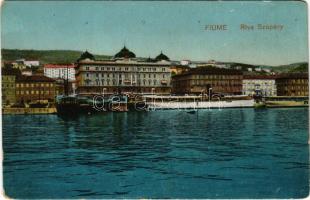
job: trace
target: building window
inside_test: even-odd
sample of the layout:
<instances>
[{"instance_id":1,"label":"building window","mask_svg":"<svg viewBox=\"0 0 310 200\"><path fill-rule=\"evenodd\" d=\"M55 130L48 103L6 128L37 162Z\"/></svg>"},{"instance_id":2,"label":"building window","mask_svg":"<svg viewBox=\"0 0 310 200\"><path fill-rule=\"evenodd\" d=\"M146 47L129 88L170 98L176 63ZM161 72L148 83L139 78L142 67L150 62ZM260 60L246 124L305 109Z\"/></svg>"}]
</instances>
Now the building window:
<instances>
[{"instance_id":1,"label":"building window","mask_svg":"<svg viewBox=\"0 0 310 200\"><path fill-rule=\"evenodd\" d=\"M151 78L151 74L149 74L149 78Z\"/></svg>"},{"instance_id":2,"label":"building window","mask_svg":"<svg viewBox=\"0 0 310 200\"><path fill-rule=\"evenodd\" d=\"M96 77L99 77L99 75L100 74L96 73Z\"/></svg>"},{"instance_id":3,"label":"building window","mask_svg":"<svg viewBox=\"0 0 310 200\"><path fill-rule=\"evenodd\" d=\"M89 77L89 75L90 74L86 73L86 77Z\"/></svg>"},{"instance_id":4,"label":"building window","mask_svg":"<svg viewBox=\"0 0 310 200\"><path fill-rule=\"evenodd\" d=\"M154 78L156 78L156 74L154 74Z\"/></svg>"},{"instance_id":5,"label":"building window","mask_svg":"<svg viewBox=\"0 0 310 200\"><path fill-rule=\"evenodd\" d=\"M163 73L165 70L165 68L162 68Z\"/></svg>"},{"instance_id":6,"label":"building window","mask_svg":"<svg viewBox=\"0 0 310 200\"><path fill-rule=\"evenodd\" d=\"M89 70L89 67L86 67L86 70Z\"/></svg>"},{"instance_id":7,"label":"building window","mask_svg":"<svg viewBox=\"0 0 310 200\"><path fill-rule=\"evenodd\" d=\"M99 70L99 67L96 67L96 70Z\"/></svg>"},{"instance_id":8,"label":"building window","mask_svg":"<svg viewBox=\"0 0 310 200\"><path fill-rule=\"evenodd\" d=\"M165 74L163 74L163 78L165 78Z\"/></svg>"}]
</instances>

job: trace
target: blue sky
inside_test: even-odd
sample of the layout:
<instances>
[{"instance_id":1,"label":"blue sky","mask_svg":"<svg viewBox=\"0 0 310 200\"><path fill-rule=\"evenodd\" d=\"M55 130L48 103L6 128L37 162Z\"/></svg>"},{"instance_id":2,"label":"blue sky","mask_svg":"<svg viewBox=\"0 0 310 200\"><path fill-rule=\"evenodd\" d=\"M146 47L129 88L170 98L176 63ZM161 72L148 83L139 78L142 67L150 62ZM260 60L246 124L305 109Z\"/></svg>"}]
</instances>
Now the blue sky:
<instances>
[{"instance_id":1,"label":"blue sky","mask_svg":"<svg viewBox=\"0 0 310 200\"><path fill-rule=\"evenodd\" d=\"M223 61L231 61L258 64L277 65L304 61L308 61L307 34L307 15L306 4L300 1L292 2L222 2L135 2L131 1L127 2L74 1L50 1L46 2L40 1L19 2L15 1L9 1L4 3L1 16L2 24L2 48L33 49L53 49L88 50L93 53L100 54L113 55L122 48L124 44L138 56L145 57L154 57L159 54L161 50L172 59L176 60L185 59L204 61L212 59ZM283 31L240 31L240 24L248 24L255 25L259 23L264 24L279 24L284 25ZM228 31L205 31L205 24L228 24Z\"/></svg>"}]
</instances>

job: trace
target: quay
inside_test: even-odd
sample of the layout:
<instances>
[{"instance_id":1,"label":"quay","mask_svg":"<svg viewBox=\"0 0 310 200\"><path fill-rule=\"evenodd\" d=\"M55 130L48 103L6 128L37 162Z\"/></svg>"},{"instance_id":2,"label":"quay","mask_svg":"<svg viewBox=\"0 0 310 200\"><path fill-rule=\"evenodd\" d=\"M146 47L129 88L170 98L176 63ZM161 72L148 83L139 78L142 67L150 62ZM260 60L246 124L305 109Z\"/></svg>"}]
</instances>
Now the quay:
<instances>
[{"instance_id":1,"label":"quay","mask_svg":"<svg viewBox=\"0 0 310 200\"><path fill-rule=\"evenodd\" d=\"M263 103L267 106L266 107L272 108L281 107L308 107L309 105L309 100L307 96L300 96L296 97L288 96L275 96L273 97L266 97L263 99Z\"/></svg>"},{"instance_id":2,"label":"quay","mask_svg":"<svg viewBox=\"0 0 310 200\"><path fill-rule=\"evenodd\" d=\"M15 115L22 114L52 114L56 114L57 112L56 108L54 107L50 107L52 108L3 108L2 110L2 114L17 114Z\"/></svg>"}]
</instances>

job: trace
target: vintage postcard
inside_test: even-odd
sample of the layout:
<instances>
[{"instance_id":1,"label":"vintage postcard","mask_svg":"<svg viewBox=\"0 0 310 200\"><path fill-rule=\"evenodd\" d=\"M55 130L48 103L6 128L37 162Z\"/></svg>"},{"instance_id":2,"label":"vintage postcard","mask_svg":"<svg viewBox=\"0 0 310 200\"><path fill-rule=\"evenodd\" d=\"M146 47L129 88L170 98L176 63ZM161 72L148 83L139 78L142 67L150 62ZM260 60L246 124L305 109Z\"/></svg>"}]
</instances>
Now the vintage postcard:
<instances>
[{"instance_id":1,"label":"vintage postcard","mask_svg":"<svg viewBox=\"0 0 310 200\"><path fill-rule=\"evenodd\" d=\"M13 199L213 199L279 199L306 198L309 194L309 141L308 32L308 16L307 3L303 1L9 1L1 3L1 83L3 175L3 197Z\"/></svg>"}]
</instances>

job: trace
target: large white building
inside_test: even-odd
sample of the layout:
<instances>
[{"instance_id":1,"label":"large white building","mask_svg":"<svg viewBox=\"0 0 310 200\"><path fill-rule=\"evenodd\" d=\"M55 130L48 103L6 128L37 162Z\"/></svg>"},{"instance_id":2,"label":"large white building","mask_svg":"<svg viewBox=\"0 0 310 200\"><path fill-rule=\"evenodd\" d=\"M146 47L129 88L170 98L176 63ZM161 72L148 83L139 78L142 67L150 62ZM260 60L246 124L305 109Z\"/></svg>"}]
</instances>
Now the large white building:
<instances>
[{"instance_id":1,"label":"large white building","mask_svg":"<svg viewBox=\"0 0 310 200\"><path fill-rule=\"evenodd\" d=\"M170 94L171 90L171 76L170 69L171 63L168 57L161 52L155 59L147 58L149 59L138 59L134 53L124 47L112 59L106 60L96 60L94 56L87 51L83 53L76 63L76 72L77 92L80 94L99 94L103 92L108 93L143 93Z\"/></svg>"},{"instance_id":2,"label":"large white building","mask_svg":"<svg viewBox=\"0 0 310 200\"><path fill-rule=\"evenodd\" d=\"M276 96L277 94L277 90L276 85L275 76L265 75L245 75L247 76L243 76L243 82L242 91L244 95L252 95L271 96Z\"/></svg>"},{"instance_id":3,"label":"large white building","mask_svg":"<svg viewBox=\"0 0 310 200\"><path fill-rule=\"evenodd\" d=\"M51 78L58 79L67 79L70 81L74 81L75 79L75 73L74 64L45 64L44 67L44 75Z\"/></svg>"}]
</instances>

